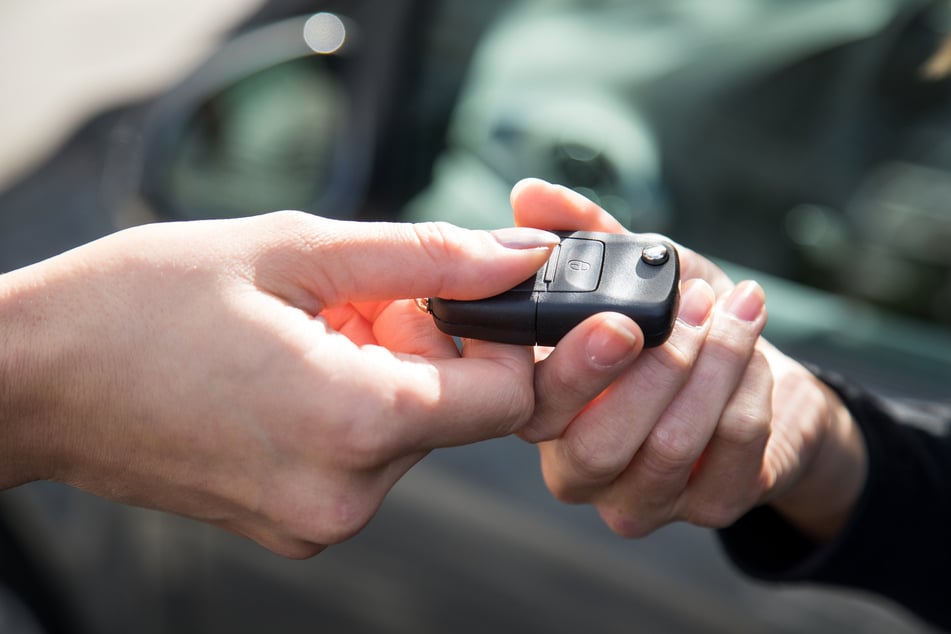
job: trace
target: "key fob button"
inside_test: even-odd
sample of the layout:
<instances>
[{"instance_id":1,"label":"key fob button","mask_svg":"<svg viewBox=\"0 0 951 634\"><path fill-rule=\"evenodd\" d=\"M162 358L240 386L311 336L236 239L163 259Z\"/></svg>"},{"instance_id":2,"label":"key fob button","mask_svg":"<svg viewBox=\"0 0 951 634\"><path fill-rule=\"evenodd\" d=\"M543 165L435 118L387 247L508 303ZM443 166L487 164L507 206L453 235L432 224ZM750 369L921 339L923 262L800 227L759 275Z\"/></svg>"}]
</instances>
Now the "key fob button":
<instances>
[{"instance_id":1,"label":"key fob button","mask_svg":"<svg viewBox=\"0 0 951 634\"><path fill-rule=\"evenodd\" d=\"M669 250L664 244L647 246L642 252L642 260L647 264L654 266L661 266L669 261Z\"/></svg>"},{"instance_id":2,"label":"key fob button","mask_svg":"<svg viewBox=\"0 0 951 634\"><path fill-rule=\"evenodd\" d=\"M556 265L551 284L547 290L551 292L590 292L596 290L600 281L604 254L604 244L596 240L572 238L566 238L561 242L561 247L553 257L557 257Z\"/></svg>"}]
</instances>

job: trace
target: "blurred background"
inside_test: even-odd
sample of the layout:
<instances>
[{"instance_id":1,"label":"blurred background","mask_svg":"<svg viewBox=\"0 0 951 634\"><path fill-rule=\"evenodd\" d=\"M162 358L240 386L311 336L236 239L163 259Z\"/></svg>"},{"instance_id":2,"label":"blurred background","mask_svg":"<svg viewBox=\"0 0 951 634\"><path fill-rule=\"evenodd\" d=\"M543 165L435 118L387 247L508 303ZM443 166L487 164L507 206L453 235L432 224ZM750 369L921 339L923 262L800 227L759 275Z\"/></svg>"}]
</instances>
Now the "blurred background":
<instances>
[{"instance_id":1,"label":"blurred background","mask_svg":"<svg viewBox=\"0 0 951 634\"><path fill-rule=\"evenodd\" d=\"M735 278L756 278L766 287L770 305L769 338L794 356L847 374L901 405L920 399L947 399L951 370L951 88L951 13L947 2L921 0L482 0L228 0L83 0L3 0L0 17L0 272L23 266L119 229L143 222L236 216L287 208L359 220L448 220L471 228L509 225L508 191L520 177L537 176L573 187L604 206L635 231L661 231L722 263ZM875 597L829 588L767 587L740 577L724 559L711 532L676 524L644 540L624 541L610 533L590 509L557 504L542 484L534 448L512 438L433 453L399 483L365 532L309 561L286 561L249 542L182 518L116 505L55 484L36 483L0 494L0 632L442 632L927 632L912 616Z\"/></svg>"}]
</instances>

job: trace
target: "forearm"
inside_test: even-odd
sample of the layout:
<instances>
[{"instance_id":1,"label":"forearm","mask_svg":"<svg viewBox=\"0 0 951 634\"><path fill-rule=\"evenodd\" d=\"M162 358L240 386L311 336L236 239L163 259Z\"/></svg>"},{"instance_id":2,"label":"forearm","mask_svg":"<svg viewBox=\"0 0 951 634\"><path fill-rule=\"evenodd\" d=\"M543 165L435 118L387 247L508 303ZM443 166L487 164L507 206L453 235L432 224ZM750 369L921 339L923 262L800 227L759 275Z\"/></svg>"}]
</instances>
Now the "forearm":
<instances>
[{"instance_id":1,"label":"forearm","mask_svg":"<svg viewBox=\"0 0 951 634\"><path fill-rule=\"evenodd\" d=\"M121 390L113 389L126 377L110 359L110 344L120 340L127 325L116 319L105 298L114 293L123 269L123 262L115 258L93 258L102 248L95 243L0 276L0 423L4 438L0 451L0 489L42 479L67 481L72 477L79 458L84 452L88 461L102 453L101 449L90 452L86 441L89 422L103 419L103 404L115 401Z\"/></svg>"},{"instance_id":2,"label":"forearm","mask_svg":"<svg viewBox=\"0 0 951 634\"><path fill-rule=\"evenodd\" d=\"M66 354L65 346L60 343L64 333L58 332L47 310L52 289L45 285L43 279L47 265L39 264L0 276L0 396L0 428L4 437L0 449L0 488L4 489L30 481L52 476L48 458L57 442L54 426L53 400L70 388L51 378L52 368L66 361L55 362L56 352Z\"/></svg>"}]
</instances>

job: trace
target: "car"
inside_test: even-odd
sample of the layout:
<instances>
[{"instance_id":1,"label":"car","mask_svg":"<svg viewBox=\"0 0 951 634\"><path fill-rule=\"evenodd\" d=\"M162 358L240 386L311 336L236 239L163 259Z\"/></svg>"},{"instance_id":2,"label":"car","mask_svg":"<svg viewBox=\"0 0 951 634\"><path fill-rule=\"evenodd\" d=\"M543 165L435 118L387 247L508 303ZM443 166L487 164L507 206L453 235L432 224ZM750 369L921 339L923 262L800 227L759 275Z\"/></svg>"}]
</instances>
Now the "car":
<instances>
[{"instance_id":1,"label":"car","mask_svg":"<svg viewBox=\"0 0 951 634\"><path fill-rule=\"evenodd\" d=\"M946 3L921 0L643 0L476 2L464 0L269 0L256 6L180 79L144 98L102 109L76 129L57 151L0 193L0 271L20 267L118 229L141 223L226 217L290 208L354 220L443 221L479 228L511 224L507 193L519 179L535 175L572 187L604 206L633 231L660 232L716 259L736 279L756 279L766 288L770 313L767 338L798 359L848 375L893 401L948 400L951 375L951 226L951 121ZM678 523L637 541L612 535L591 508L559 504L544 487L535 448L513 437L432 453L399 482L365 531L308 561L287 561L249 541L183 518L113 503L56 483L37 482L0 494L0 630L15 632L414 632L927 632L928 626L881 598L842 589L768 586L744 577L724 558L714 532Z\"/></svg>"}]
</instances>

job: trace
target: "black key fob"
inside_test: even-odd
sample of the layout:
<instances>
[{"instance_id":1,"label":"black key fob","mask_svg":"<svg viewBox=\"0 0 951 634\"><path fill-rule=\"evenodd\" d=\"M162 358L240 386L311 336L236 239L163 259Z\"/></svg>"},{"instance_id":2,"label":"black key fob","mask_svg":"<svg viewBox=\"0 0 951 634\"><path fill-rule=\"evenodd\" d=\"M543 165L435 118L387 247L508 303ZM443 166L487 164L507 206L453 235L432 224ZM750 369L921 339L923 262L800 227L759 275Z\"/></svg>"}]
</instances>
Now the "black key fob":
<instances>
[{"instance_id":1,"label":"black key fob","mask_svg":"<svg viewBox=\"0 0 951 634\"><path fill-rule=\"evenodd\" d=\"M557 232L561 239L547 263L535 275L507 292L483 300L465 301L430 298L427 304L438 328L447 334L513 344L553 346L576 325L591 315L608 311L622 313L633 319L643 331L646 346L658 346L668 338L676 318L679 301L679 259L675 247L668 241L652 236L575 231Z\"/></svg>"}]
</instances>

